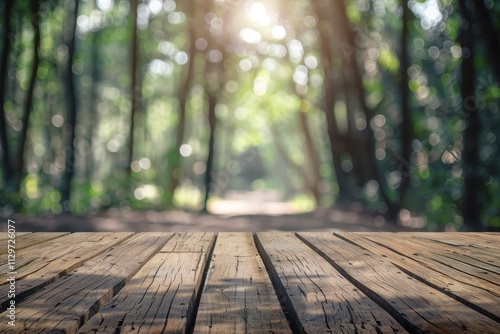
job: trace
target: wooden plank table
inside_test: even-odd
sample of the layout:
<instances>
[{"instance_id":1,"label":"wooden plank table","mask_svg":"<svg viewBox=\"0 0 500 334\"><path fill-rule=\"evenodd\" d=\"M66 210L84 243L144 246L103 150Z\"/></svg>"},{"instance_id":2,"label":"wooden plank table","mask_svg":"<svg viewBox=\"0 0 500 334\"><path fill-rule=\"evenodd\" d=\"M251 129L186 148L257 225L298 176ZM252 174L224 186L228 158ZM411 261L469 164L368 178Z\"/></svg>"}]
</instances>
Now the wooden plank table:
<instances>
[{"instance_id":1,"label":"wooden plank table","mask_svg":"<svg viewBox=\"0 0 500 334\"><path fill-rule=\"evenodd\" d=\"M0 333L290 333L500 333L500 233L339 233L313 232L213 233L97 232L93 233L44 233L18 234L14 275L10 274L7 252L6 234L0 234L0 296L1 308ZM14 286L16 298L8 297ZM15 312L10 306L15 299ZM10 323L15 314L15 326ZM16 282L9 282L13 275Z\"/></svg>"}]
</instances>

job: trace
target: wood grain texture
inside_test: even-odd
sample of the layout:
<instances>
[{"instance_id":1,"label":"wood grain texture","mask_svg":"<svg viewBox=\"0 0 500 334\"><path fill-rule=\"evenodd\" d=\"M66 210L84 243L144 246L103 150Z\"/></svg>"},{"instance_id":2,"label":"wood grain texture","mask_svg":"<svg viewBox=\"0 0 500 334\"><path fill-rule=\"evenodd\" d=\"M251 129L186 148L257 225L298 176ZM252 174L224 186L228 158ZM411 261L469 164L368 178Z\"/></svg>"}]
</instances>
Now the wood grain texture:
<instances>
[{"instance_id":1,"label":"wood grain texture","mask_svg":"<svg viewBox=\"0 0 500 334\"><path fill-rule=\"evenodd\" d=\"M401 233L404 235L412 235L442 243L449 244L454 246L468 248L486 252L493 252L497 255L500 255L500 235L492 233L480 233L482 234L472 233L448 232L449 233L429 232L423 233L411 232Z\"/></svg>"},{"instance_id":2,"label":"wood grain texture","mask_svg":"<svg viewBox=\"0 0 500 334\"><path fill-rule=\"evenodd\" d=\"M16 235L16 241L24 240L25 248L16 250L16 294L27 292L32 294L16 304L16 327L7 326L7 312L0 313L0 333L177 333L447 333L500 333L500 253L498 233L284 233L223 233L218 236L212 233L145 233L139 234L106 232L63 235L38 233ZM7 302L6 255L0 255L0 267L3 277L0 283L0 301Z\"/></svg>"},{"instance_id":3,"label":"wood grain texture","mask_svg":"<svg viewBox=\"0 0 500 334\"><path fill-rule=\"evenodd\" d=\"M456 333L500 333L500 324L446 295L411 277L404 273L385 258L332 235L307 233L298 233L299 237L320 254L360 289L381 305L407 329L413 332Z\"/></svg>"},{"instance_id":4,"label":"wood grain texture","mask_svg":"<svg viewBox=\"0 0 500 334\"><path fill-rule=\"evenodd\" d=\"M213 247L215 239L215 233L176 233L167 243L131 280L103 309L94 316L80 329L78 333L185 333L189 326L193 326L187 321L194 321L196 302L201 286L203 273L207 265L207 257Z\"/></svg>"},{"instance_id":5,"label":"wood grain texture","mask_svg":"<svg viewBox=\"0 0 500 334\"><path fill-rule=\"evenodd\" d=\"M431 252L455 259L500 275L500 265L497 261L500 257L500 253L488 251L477 250L472 247L458 247L443 243L437 242L433 240L413 235L408 236L405 234L397 234L411 240L411 242Z\"/></svg>"},{"instance_id":6,"label":"wood grain texture","mask_svg":"<svg viewBox=\"0 0 500 334\"><path fill-rule=\"evenodd\" d=\"M213 253L212 260L201 299L195 326L194 333L292 333L273 289L263 263L259 256L251 233L220 233Z\"/></svg>"},{"instance_id":7,"label":"wood grain texture","mask_svg":"<svg viewBox=\"0 0 500 334\"><path fill-rule=\"evenodd\" d=\"M141 233L116 246L107 250L102 254L90 260L74 271L32 295L18 305L16 317L16 327L7 326L6 322L0 323L0 333L76 333L79 327L101 308L138 272L140 268L160 250L172 235L168 233ZM7 311L0 315L3 320L7 317Z\"/></svg>"},{"instance_id":8,"label":"wood grain texture","mask_svg":"<svg viewBox=\"0 0 500 334\"><path fill-rule=\"evenodd\" d=\"M186 252L198 252L208 254L208 250L212 248L215 240L215 233L206 233L198 232L196 233L176 233L172 239L162 248L160 252L177 252L181 253Z\"/></svg>"},{"instance_id":9,"label":"wood grain texture","mask_svg":"<svg viewBox=\"0 0 500 334\"><path fill-rule=\"evenodd\" d=\"M8 239L9 237L7 233L8 232L0 232L0 241L3 240ZM33 232L17 232L15 233L17 238L31 233Z\"/></svg>"},{"instance_id":10,"label":"wood grain texture","mask_svg":"<svg viewBox=\"0 0 500 334\"><path fill-rule=\"evenodd\" d=\"M412 277L413 277L473 308L477 311L500 323L500 296L496 293L481 288L470 284L464 283L456 279L455 275L445 266L439 270L430 267L424 263L419 262L413 255L409 256L394 251L389 247L385 247L366 238L369 235L356 233L334 233L338 236L363 248L375 254L382 256ZM396 237L393 236L391 244L398 242Z\"/></svg>"},{"instance_id":11,"label":"wood grain texture","mask_svg":"<svg viewBox=\"0 0 500 334\"><path fill-rule=\"evenodd\" d=\"M193 311L205 263L202 253L161 253L156 255L140 270L117 296L80 329L78 333L186 333L187 321L193 316Z\"/></svg>"},{"instance_id":12,"label":"wood grain texture","mask_svg":"<svg viewBox=\"0 0 500 334\"><path fill-rule=\"evenodd\" d=\"M15 243L16 251L38 244L54 239L64 236L69 234L69 232L40 232L38 233L16 233ZM7 246L0 248L0 254L4 254L7 253ZM2 236L0 240L4 240L7 239L7 234L2 232ZM2 263L4 263L2 259Z\"/></svg>"},{"instance_id":13,"label":"wood grain texture","mask_svg":"<svg viewBox=\"0 0 500 334\"><path fill-rule=\"evenodd\" d=\"M16 258L15 265L18 273L15 277L19 280L40 268L45 267L48 261L61 257L74 252L79 249L84 248L88 245L103 239L102 235L91 232L80 232L78 233L68 234L64 236L44 242L44 243L31 246L16 252ZM7 258L2 257L2 261L0 263L0 270L3 274L0 275L0 285L5 284L4 279L6 278L7 266ZM110 235L108 232L106 235Z\"/></svg>"},{"instance_id":14,"label":"wood grain texture","mask_svg":"<svg viewBox=\"0 0 500 334\"><path fill-rule=\"evenodd\" d=\"M489 266L489 270L476 266L476 261L467 260L467 258L459 254L446 255L441 251L436 250L426 244L422 245L406 238L394 237L389 241L384 235L374 234L364 237L386 247L405 256L410 257L419 262L436 271L452 276L458 281L485 289L487 291L494 291L500 289L500 275L495 272L495 266ZM486 264L481 266L488 266Z\"/></svg>"},{"instance_id":15,"label":"wood grain texture","mask_svg":"<svg viewBox=\"0 0 500 334\"><path fill-rule=\"evenodd\" d=\"M291 233L257 233L257 240L267 267L270 271L275 283L282 291L279 295L286 308L291 314L292 321L298 321L293 324L295 333L402 333L407 332L391 316L353 285L326 261Z\"/></svg>"},{"instance_id":16,"label":"wood grain texture","mask_svg":"<svg viewBox=\"0 0 500 334\"><path fill-rule=\"evenodd\" d=\"M16 279L16 300L21 301L30 295L82 265L86 261L100 254L109 248L132 236L131 232L114 233L110 232L103 232L101 233L76 233L67 238L62 238L56 247L40 247L43 245L37 245L17 252L16 264L18 264ZM4 311L8 306L9 301L8 294L9 286L6 284L0 285L0 295L1 311ZM1 283L7 283L7 272L0 276ZM0 268L4 269L5 265Z\"/></svg>"}]
</instances>

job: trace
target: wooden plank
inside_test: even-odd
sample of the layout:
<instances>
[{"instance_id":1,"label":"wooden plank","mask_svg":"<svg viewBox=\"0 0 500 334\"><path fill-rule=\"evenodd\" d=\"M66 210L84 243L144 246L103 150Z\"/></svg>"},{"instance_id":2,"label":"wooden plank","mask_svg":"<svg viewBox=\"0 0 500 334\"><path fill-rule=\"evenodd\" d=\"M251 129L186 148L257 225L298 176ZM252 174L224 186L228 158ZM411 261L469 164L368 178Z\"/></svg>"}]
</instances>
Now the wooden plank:
<instances>
[{"instance_id":1,"label":"wooden plank","mask_svg":"<svg viewBox=\"0 0 500 334\"><path fill-rule=\"evenodd\" d=\"M500 323L500 311L498 305L500 305L500 297L497 293L480 288L472 284L463 283L456 280L456 276L445 267L440 270L421 263L413 259L367 239L365 234L361 235L358 233L334 233L338 236L367 250L375 254L382 256L409 275L448 295Z\"/></svg>"},{"instance_id":2,"label":"wooden plank","mask_svg":"<svg viewBox=\"0 0 500 334\"><path fill-rule=\"evenodd\" d=\"M477 250L481 250L487 252L493 251L498 255L500 255L499 249L499 238L492 235L493 240L491 240L489 236L487 240L486 235L480 234L473 234L476 236L467 236L468 233L450 232L446 233L432 232L421 233L409 232L404 233L404 235L414 235L419 237L428 239L443 243L449 244L454 246L465 247L469 247Z\"/></svg>"},{"instance_id":3,"label":"wooden plank","mask_svg":"<svg viewBox=\"0 0 500 334\"><path fill-rule=\"evenodd\" d=\"M32 295L18 305L16 309L16 325L14 329L5 322L0 323L0 333L7 333L73 333L105 304L138 272L140 268L160 250L172 235L168 233L150 233L146 232L137 235L116 246L109 249L104 253L89 261L73 272ZM2 319L7 319L7 311L0 315Z\"/></svg>"},{"instance_id":4,"label":"wooden plank","mask_svg":"<svg viewBox=\"0 0 500 334\"><path fill-rule=\"evenodd\" d=\"M9 238L8 233L6 232L0 232L0 240L4 240ZM33 232L17 232L15 233L16 237L17 238L21 236L26 235L31 233Z\"/></svg>"},{"instance_id":5,"label":"wooden plank","mask_svg":"<svg viewBox=\"0 0 500 334\"><path fill-rule=\"evenodd\" d=\"M468 264L462 261L462 257L458 256L459 260L441 255L440 253L432 252L429 247L422 247L408 239L399 237L396 234L388 243L388 239L383 235L375 234L364 236L369 239L391 249L401 254L414 259L435 270L446 273L453 277L457 280L467 284L477 286L486 290L493 291L497 290L500 285L500 275L485 270Z\"/></svg>"},{"instance_id":6,"label":"wooden plank","mask_svg":"<svg viewBox=\"0 0 500 334\"><path fill-rule=\"evenodd\" d=\"M75 269L80 266L86 261L100 254L109 248L132 236L133 232L125 232L121 233L111 232L104 232L102 233L75 233L57 248L46 251L42 249L38 250L37 246L18 252L18 261L26 264L16 270L16 301L20 301ZM4 311L8 306L10 300L7 295L9 288L8 284L4 284L0 286L0 299L1 311ZM7 270L5 274L0 276L2 283L7 283Z\"/></svg>"},{"instance_id":7,"label":"wooden plank","mask_svg":"<svg viewBox=\"0 0 500 334\"><path fill-rule=\"evenodd\" d=\"M16 252L16 267L20 268L32 261L30 256L34 256L41 257L50 256L64 251L78 243L83 236L91 236L94 232L81 232L72 234L66 233L59 235L55 234L56 238L50 239L38 244L32 245ZM4 267L7 263L7 257L2 257L0 261L0 271L3 272ZM3 277L0 276L1 281L0 284L3 284ZM47 232L51 234L55 232ZM32 233L35 235L39 233ZM39 232L45 234L43 232Z\"/></svg>"},{"instance_id":8,"label":"wooden plank","mask_svg":"<svg viewBox=\"0 0 500 334\"><path fill-rule=\"evenodd\" d=\"M475 267L500 275L500 263L495 263L500 257L498 256L483 253L461 247L457 247L437 242L416 236L411 236L407 239L411 240L411 243L419 248L431 253L438 254L456 261L460 261Z\"/></svg>"},{"instance_id":9,"label":"wooden plank","mask_svg":"<svg viewBox=\"0 0 500 334\"><path fill-rule=\"evenodd\" d=\"M479 243L472 245L469 243L462 241L458 241L459 232L456 238L449 238L449 234L457 234L453 232L442 233L402 232L395 233L383 232L378 232L376 235L388 238L393 238L404 237L418 242L426 240L432 243L430 249L446 249L441 247L446 247L453 250L453 252L464 254L468 254L476 260L492 265L493 264L498 263L498 258L500 258L500 252L494 248L489 247ZM363 232L359 233L356 232L357 235L369 236L370 235L374 236L373 233L367 233ZM439 235L443 235L443 237L439 237ZM444 237L445 234L448 237Z\"/></svg>"},{"instance_id":10,"label":"wooden plank","mask_svg":"<svg viewBox=\"0 0 500 334\"><path fill-rule=\"evenodd\" d=\"M470 243L471 245L475 245L484 247L493 248L500 250L500 236L484 232L479 233L473 232L469 232L465 233L461 232L454 232L450 235L446 237L456 238L459 240Z\"/></svg>"},{"instance_id":11,"label":"wooden plank","mask_svg":"<svg viewBox=\"0 0 500 334\"><path fill-rule=\"evenodd\" d=\"M402 333L406 332L396 320L364 294L337 271L329 263L298 239L291 233L257 233L257 244L275 284L282 291L278 295L287 310L291 315L292 325L295 333Z\"/></svg>"},{"instance_id":12,"label":"wooden plank","mask_svg":"<svg viewBox=\"0 0 500 334\"><path fill-rule=\"evenodd\" d=\"M322 256L360 289L381 305L409 331L420 332L428 331L438 333L500 333L500 324L450 297L405 274L385 258L372 253L360 247L332 235L305 233L299 233L299 237Z\"/></svg>"},{"instance_id":13,"label":"wooden plank","mask_svg":"<svg viewBox=\"0 0 500 334\"><path fill-rule=\"evenodd\" d=\"M185 333L188 319L192 317L198 290L203 272L203 268L205 264L202 253L161 253L154 256L134 277L117 296L78 331L80 333Z\"/></svg>"},{"instance_id":14,"label":"wooden plank","mask_svg":"<svg viewBox=\"0 0 500 334\"><path fill-rule=\"evenodd\" d=\"M275 294L270 280L266 273L264 265L255 247L251 233L221 233L219 235L201 299L194 331L196 333L292 333Z\"/></svg>"},{"instance_id":15,"label":"wooden plank","mask_svg":"<svg viewBox=\"0 0 500 334\"><path fill-rule=\"evenodd\" d=\"M208 254L208 250L213 248L213 244L215 240L214 233L206 233L198 232L196 233L176 233L172 239L162 248L160 252L177 252L181 253L188 252L200 252L206 255Z\"/></svg>"},{"instance_id":16,"label":"wooden plank","mask_svg":"<svg viewBox=\"0 0 500 334\"><path fill-rule=\"evenodd\" d=\"M16 233L15 246L16 252L22 249L35 245L54 239L64 236L69 234L69 232L39 232L35 233ZM7 253L7 247L3 247L0 250L0 254L4 254Z\"/></svg>"},{"instance_id":17,"label":"wooden plank","mask_svg":"<svg viewBox=\"0 0 500 334\"><path fill-rule=\"evenodd\" d=\"M183 333L194 324L194 316L196 303L201 285L204 271L207 264L207 256L213 247L215 237L214 233L178 233L161 249L161 253L154 256L109 303L80 329L78 333Z\"/></svg>"},{"instance_id":18,"label":"wooden plank","mask_svg":"<svg viewBox=\"0 0 500 334\"><path fill-rule=\"evenodd\" d=\"M31 246L16 252L16 266L17 272L16 279L19 280L31 274L44 267L52 260L60 258L100 241L105 237L109 237L110 233L100 234L93 232L81 232L71 234L40 244ZM7 259L0 264L0 272L5 273L0 276L0 285L4 284L7 277Z\"/></svg>"}]
</instances>

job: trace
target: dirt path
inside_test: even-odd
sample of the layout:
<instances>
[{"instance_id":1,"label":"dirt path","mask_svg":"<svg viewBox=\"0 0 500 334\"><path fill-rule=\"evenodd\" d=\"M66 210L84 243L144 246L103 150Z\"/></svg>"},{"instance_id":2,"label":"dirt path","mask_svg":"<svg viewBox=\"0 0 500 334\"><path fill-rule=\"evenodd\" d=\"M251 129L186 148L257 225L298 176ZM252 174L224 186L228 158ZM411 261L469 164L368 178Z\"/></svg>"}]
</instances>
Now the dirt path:
<instances>
[{"instance_id":1,"label":"dirt path","mask_svg":"<svg viewBox=\"0 0 500 334\"><path fill-rule=\"evenodd\" d=\"M97 215L86 217L76 217L69 214L63 214L55 216L29 216L16 214L9 218L16 221L16 231L21 232L60 231L76 232L87 231L132 231L136 232L155 231L187 232L192 231L222 232L227 231L247 231L251 232L270 231L344 231L348 232L377 231L404 231L409 229L400 226L387 223L383 217L335 209L321 210L309 213L273 215L253 214L240 215L204 214L182 211L129 211L124 212L112 209ZM6 224L1 224L0 230L5 232Z\"/></svg>"}]
</instances>

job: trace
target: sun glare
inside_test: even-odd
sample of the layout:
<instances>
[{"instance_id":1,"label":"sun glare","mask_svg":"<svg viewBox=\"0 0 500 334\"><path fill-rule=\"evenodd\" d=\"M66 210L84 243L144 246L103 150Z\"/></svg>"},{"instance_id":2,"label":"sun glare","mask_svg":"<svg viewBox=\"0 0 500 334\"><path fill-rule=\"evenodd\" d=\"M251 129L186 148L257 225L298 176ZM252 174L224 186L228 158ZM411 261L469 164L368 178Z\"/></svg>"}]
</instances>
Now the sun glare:
<instances>
[{"instance_id":1,"label":"sun glare","mask_svg":"<svg viewBox=\"0 0 500 334\"><path fill-rule=\"evenodd\" d=\"M262 3L258 2L255 2L250 5L250 8L247 15L252 21L260 25L265 26L269 25L271 21L271 19L267 12L266 8Z\"/></svg>"}]
</instances>

